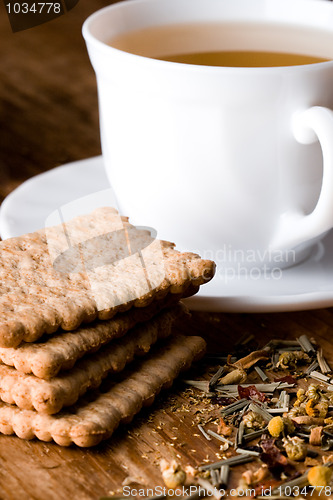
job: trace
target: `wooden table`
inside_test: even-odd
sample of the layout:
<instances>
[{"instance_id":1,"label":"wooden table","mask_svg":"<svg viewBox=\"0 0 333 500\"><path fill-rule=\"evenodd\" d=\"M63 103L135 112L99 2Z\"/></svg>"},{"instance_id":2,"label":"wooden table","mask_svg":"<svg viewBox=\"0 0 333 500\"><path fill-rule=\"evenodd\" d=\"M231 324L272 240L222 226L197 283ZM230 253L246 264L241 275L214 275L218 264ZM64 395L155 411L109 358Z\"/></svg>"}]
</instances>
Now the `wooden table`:
<instances>
[{"instance_id":1,"label":"wooden table","mask_svg":"<svg viewBox=\"0 0 333 500\"><path fill-rule=\"evenodd\" d=\"M86 158L100 154L100 147L95 76L89 62L81 32L82 21L93 11L110 3L110 0L81 0L75 8L62 17L41 26L13 34L2 3L0 7L0 115L1 127L0 170L1 174L0 195L2 199L29 177L67 162ZM133 477L147 486L162 485L158 464L160 458L172 459L173 451L183 464L198 465L205 459L215 461L219 446L204 439L192 425L196 409L182 410L184 399L184 385L177 383L168 394L161 395L151 409L146 411L127 428L119 430L112 439L94 449L62 448L54 444L22 441L15 437L0 436L0 500L66 500L92 500L118 490L126 478ZM303 312L272 314L194 314L192 320L181 328L189 332L203 334L208 340L209 348L215 352L232 350L233 341L246 332L252 333L264 342L273 337L294 338L303 333L317 338L323 347L328 360L333 365L333 348L331 341L333 326L333 308Z\"/></svg>"}]
</instances>

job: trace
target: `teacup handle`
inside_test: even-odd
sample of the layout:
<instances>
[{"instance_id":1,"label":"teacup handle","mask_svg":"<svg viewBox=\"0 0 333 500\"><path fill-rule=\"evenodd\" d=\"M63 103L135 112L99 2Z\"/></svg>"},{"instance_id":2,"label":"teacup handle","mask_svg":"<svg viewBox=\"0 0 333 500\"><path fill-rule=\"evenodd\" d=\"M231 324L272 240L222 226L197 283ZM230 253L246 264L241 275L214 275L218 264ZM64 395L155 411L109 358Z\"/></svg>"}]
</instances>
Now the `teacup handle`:
<instances>
[{"instance_id":1,"label":"teacup handle","mask_svg":"<svg viewBox=\"0 0 333 500\"><path fill-rule=\"evenodd\" d=\"M292 127L294 135L297 141L303 144L310 144L318 140L321 144L323 160L323 175L321 191L315 208L310 214L305 215L300 212L287 213L281 217L280 224L276 233L270 246L271 250L281 249L281 250L294 248L300 244L315 238L326 232L333 227L333 113L329 108L315 106L296 113L292 119Z\"/></svg>"}]
</instances>

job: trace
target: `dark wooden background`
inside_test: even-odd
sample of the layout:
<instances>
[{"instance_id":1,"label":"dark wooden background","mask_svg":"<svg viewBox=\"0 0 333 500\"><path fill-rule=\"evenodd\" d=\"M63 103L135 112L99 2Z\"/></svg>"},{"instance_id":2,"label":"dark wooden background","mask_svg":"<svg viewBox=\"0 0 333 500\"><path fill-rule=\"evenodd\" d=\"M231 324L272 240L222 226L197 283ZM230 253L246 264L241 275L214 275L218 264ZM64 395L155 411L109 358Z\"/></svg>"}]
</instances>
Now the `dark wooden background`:
<instances>
[{"instance_id":1,"label":"dark wooden background","mask_svg":"<svg viewBox=\"0 0 333 500\"><path fill-rule=\"evenodd\" d=\"M51 22L22 32L12 33L3 3L0 6L0 200L21 183L32 176L67 162L86 158L100 154L95 76L89 62L81 32L81 24L90 13L112 2L108 0L81 0L73 10ZM205 440L192 425L196 411L208 412L206 402L191 411L181 410L184 399L184 387L177 383L172 390L159 397L151 410L147 410L127 428L119 430L112 439L94 449L65 448L35 441L26 442L14 437L0 436L0 500L92 500L117 490L128 476L132 476L147 486L162 484L158 464L161 457L169 459L175 454L183 464L199 465L206 458L214 462L220 447L216 444ZM303 333L316 337L322 345L329 361L333 364L333 347L331 342L333 327L333 308L305 312L270 314L194 314L193 319L180 328L192 333L200 333L207 338L212 351L231 351L233 341L246 332L255 334L259 342L275 337L294 338Z\"/></svg>"}]
</instances>

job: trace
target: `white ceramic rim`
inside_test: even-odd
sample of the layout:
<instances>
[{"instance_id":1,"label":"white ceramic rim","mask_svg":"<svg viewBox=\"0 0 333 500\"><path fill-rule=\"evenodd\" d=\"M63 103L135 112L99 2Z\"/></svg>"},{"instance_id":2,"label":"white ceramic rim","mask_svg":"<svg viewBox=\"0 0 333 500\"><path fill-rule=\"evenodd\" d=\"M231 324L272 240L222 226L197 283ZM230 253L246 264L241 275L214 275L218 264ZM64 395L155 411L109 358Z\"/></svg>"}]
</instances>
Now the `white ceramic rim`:
<instances>
[{"instance_id":1,"label":"white ceramic rim","mask_svg":"<svg viewBox=\"0 0 333 500\"><path fill-rule=\"evenodd\" d=\"M105 15L126 15L127 10L134 8L154 8L165 5L165 12L172 10L172 4L176 5L182 2L186 2L193 8L194 4L204 3L206 8L209 3L223 6L229 3L229 8L235 13L227 19L229 21L246 22L259 20L253 16L260 10L262 17L265 16L264 21L268 20L273 23L285 23L313 29L323 29L333 34L333 2L325 0L192 0L124 0L105 7L90 15L85 21L82 27L82 34L88 47L93 47L101 53L123 57L127 62L140 60L146 65L153 65L160 68L164 67L174 70L216 74L229 72L248 73L249 71L258 73L291 72L300 71L305 67L313 71L319 66L326 66L333 65L333 60L304 65L290 66L248 68L244 67L227 67L207 66L165 61L134 54L117 49L107 44L105 40L93 33L95 23L100 22ZM153 23L146 26L153 26L170 24L163 19L159 24ZM247 15L242 18L238 15L247 7ZM117 32L122 33L133 31L132 29L124 29ZM216 18L212 19L210 15L210 22L216 22ZM250 18L248 14L251 4ZM202 22L201 18L196 22Z\"/></svg>"}]
</instances>

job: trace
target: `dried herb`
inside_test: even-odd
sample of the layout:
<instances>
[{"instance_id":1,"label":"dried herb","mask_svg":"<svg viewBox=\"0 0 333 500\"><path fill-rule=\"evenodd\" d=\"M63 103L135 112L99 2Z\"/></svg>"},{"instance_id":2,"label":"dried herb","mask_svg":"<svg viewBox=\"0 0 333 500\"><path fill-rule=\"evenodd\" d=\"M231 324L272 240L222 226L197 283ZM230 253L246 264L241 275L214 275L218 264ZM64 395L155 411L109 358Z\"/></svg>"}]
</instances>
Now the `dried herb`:
<instances>
[{"instance_id":1,"label":"dried herb","mask_svg":"<svg viewBox=\"0 0 333 500\"><path fill-rule=\"evenodd\" d=\"M314 354L316 351L314 347L311 342L306 335L302 335L301 337L297 338L297 340L304 352L308 354Z\"/></svg>"},{"instance_id":2,"label":"dried herb","mask_svg":"<svg viewBox=\"0 0 333 500\"><path fill-rule=\"evenodd\" d=\"M230 468L228 465L222 465L220 471L220 485L223 487L227 487L228 485L229 476Z\"/></svg>"},{"instance_id":3,"label":"dried herb","mask_svg":"<svg viewBox=\"0 0 333 500\"><path fill-rule=\"evenodd\" d=\"M245 398L238 401L235 401L226 407L222 410L221 409L221 414L225 416L226 416L240 410L245 406L248 406L248 402Z\"/></svg>"},{"instance_id":4,"label":"dried herb","mask_svg":"<svg viewBox=\"0 0 333 500\"><path fill-rule=\"evenodd\" d=\"M221 385L226 385L237 384L245 381L247 377L246 371L244 369L240 368L236 368L227 374L223 377L219 381Z\"/></svg>"},{"instance_id":5,"label":"dried herb","mask_svg":"<svg viewBox=\"0 0 333 500\"><path fill-rule=\"evenodd\" d=\"M309 373L310 377L321 382L326 382L326 383L330 382L330 377L326 375L323 373L319 372L315 370L314 370Z\"/></svg>"},{"instance_id":6,"label":"dried herb","mask_svg":"<svg viewBox=\"0 0 333 500\"><path fill-rule=\"evenodd\" d=\"M254 385L258 391L266 393L273 393L275 390L288 388L294 386L294 383L290 384L283 382L273 382L275 383L255 384L249 384L241 383L242 387L249 387ZM238 394L238 384L231 384L229 385L217 385L214 390L220 391L225 393Z\"/></svg>"},{"instance_id":7,"label":"dried herb","mask_svg":"<svg viewBox=\"0 0 333 500\"><path fill-rule=\"evenodd\" d=\"M331 372L331 369L323 355L323 352L321 348L320 348L317 353L317 360L320 368L323 374L325 374Z\"/></svg>"},{"instance_id":8,"label":"dried herb","mask_svg":"<svg viewBox=\"0 0 333 500\"><path fill-rule=\"evenodd\" d=\"M261 392L253 385L246 387L239 385L238 388L238 393L240 398L245 399L243 398L250 400L257 400L261 402L264 402L268 400L264 393Z\"/></svg>"},{"instance_id":9,"label":"dried herb","mask_svg":"<svg viewBox=\"0 0 333 500\"><path fill-rule=\"evenodd\" d=\"M308 376L309 376L312 371L317 370L317 369L319 366L319 364L317 360L314 360L310 365L305 372L305 375Z\"/></svg>"},{"instance_id":10,"label":"dried herb","mask_svg":"<svg viewBox=\"0 0 333 500\"><path fill-rule=\"evenodd\" d=\"M254 460L254 456L244 455L238 455L240 456L235 456L229 459L219 461L211 464L205 465L199 467L199 471L204 471L213 469L217 469L224 465L227 465L231 467L241 464L249 462Z\"/></svg>"},{"instance_id":11,"label":"dried herb","mask_svg":"<svg viewBox=\"0 0 333 500\"><path fill-rule=\"evenodd\" d=\"M259 350L261 351L256 351L252 352L248 355L234 363L234 366L239 367L240 367L245 370L250 368L254 365L260 361L269 359L269 354L268 352L264 350Z\"/></svg>"},{"instance_id":12,"label":"dried herb","mask_svg":"<svg viewBox=\"0 0 333 500\"><path fill-rule=\"evenodd\" d=\"M260 437L264 434L267 429L267 427L263 428L265 429L260 429L260 430L249 433L244 435L243 437L243 441L246 443L251 441Z\"/></svg>"},{"instance_id":13,"label":"dried herb","mask_svg":"<svg viewBox=\"0 0 333 500\"><path fill-rule=\"evenodd\" d=\"M229 425L227 425L222 417L220 417L217 430L218 435L226 437L231 436L231 435L233 431L232 427Z\"/></svg>"},{"instance_id":14,"label":"dried herb","mask_svg":"<svg viewBox=\"0 0 333 500\"><path fill-rule=\"evenodd\" d=\"M262 419L268 422L273 418L265 408L253 402L254 403L251 403L249 407L250 411L252 411L256 413L262 417Z\"/></svg>"},{"instance_id":15,"label":"dried herb","mask_svg":"<svg viewBox=\"0 0 333 500\"><path fill-rule=\"evenodd\" d=\"M209 390L212 391L217 383L218 381L224 373L225 371L225 367L223 366L221 366L217 371L211 378L209 382Z\"/></svg>"},{"instance_id":16,"label":"dried herb","mask_svg":"<svg viewBox=\"0 0 333 500\"><path fill-rule=\"evenodd\" d=\"M268 382L269 378L261 368L257 366L254 367L256 368L254 368L256 372L264 383Z\"/></svg>"},{"instance_id":17,"label":"dried herb","mask_svg":"<svg viewBox=\"0 0 333 500\"><path fill-rule=\"evenodd\" d=\"M176 461L177 460L172 460L170 464L163 458L160 463L160 467L164 484L168 487L166 488L175 489L181 486L185 483L186 479L186 473Z\"/></svg>"},{"instance_id":18,"label":"dried herb","mask_svg":"<svg viewBox=\"0 0 333 500\"><path fill-rule=\"evenodd\" d=\"M255 448L254 450L241 448L236 448L236 451L238 454L245 455L260 456L261 452L262 451L257 451Z\"/></svg>"},{"instance_id":19,"label":"dried herb","mask_svg":"<svg viewBox=\"0 0 333 500\"><path fill-rule=\"evenodd\" d=\"M227 443L232 446L233 446L234 443L223 436L220 435L214 432L214 431L209 430L207 431L210 436L214 437L220 441L225 442L223 443ZM208 435L209 439L211 438Z\"/></svg>"},{"instance_id":20,"label":"dried herb","mask_svg":"<svg viewBox=\"0 0 333 500\"><path fill-rule=\"evenodd\" d=\"M205 431L202 426L203 425L198 424L198 426L197 426L199 430L202 434L207 440L211 440L211 438Z\"/></svg>"},{"instance_id":21,"label":"dried herb","mask_svg":"<svg viewBox=\"0 0 333 500\"><path fill-rule=\"evenodd\" d=\"M305 364L312 361L311 360L311 359L307 353L303 351L285 351L280 354L278 363L276 364L277 368L288 369L295 369L297 364Z\"/></svg>"},{"instance_id":22,"label":"dried herb","mask_svg":"<svg viewBox=\"0 0 333 500\"><path fill-rule=\"evenodd\" d=\"M262 449L262 454L261 452L260 458L262 462L266 463L269 469L275 477L279 477L282 471L286 472L286 468L288 467L289 463L288 459L283 455L279 449L275 444L276 440L275 438L268 438L266 437L260 441L260 445Z\"/></svg>"},{"instance_id":23,"label":"dried herb","mask_svg":"<svg viewBox=\"0 0 333 500\"><path fill-rule=\"evenodd\" d=\"M245 427L244 421L241 421L241 422L238 428L236 437L235 444L236 447L241 446L242 442L243 442L243 438Z\"/></svg>"},{"instance_id":24,"label":"dried herb","mask_svg":"<svg viewBox=\"0 0 333 500\"><path fill-rule=\"evenodd\" d=\"M230 405L235 402L235 399L231 397L226 397L214 395L211 399L212 403L215 404L222 406L226 406Z\"/></svg>"},{"instance_id":25,"label":"dried herb","mask_svg":"<svg viewBox=\"0 0 333 500\"><path fill-rule=\"evenodd\" d=\"M259 458L264 474L257 478L251 468L245 473L239 486L250 485L255 487L258 498L264 497L265 488L273 490L273 498L277 493L276 486L297 486L305 484L306 474L300 477L294 466L294 460L301 460L304 467L315 464L310 462L320 452L317 464L321 463L322 450L333 450L333 374L320 348L303 334L299 339L291 341L276 339L268 343L264 349L249 352L250 342L246 343L247 355L237 360L229 354L225 366L220 368L208 381L187 381L188 385L202 390L205 397L210 397L209 402L223 407L220 412L222 416L217 433L209 429L199 428L206 438L214 437L227 445L233 445L237 455L198 467L199 471L211 474L209 488L219 485L227 489L229 469ZM283 377L274 377L275 367L288 370ZM213 420L218 424L218 417L206 417L201 421L207 424ZM268 361L264 371L255 364L263 360ZM275 431L275 424L281 421L283 425L279 432ZM296 390L286 391L298 385L298 379L303 379ZM286 483L282 473L288 476L290 480ZM254 369L248 379L248 372L254 365ZM273 474L274 480L269 480L268 474ZM288 492L282 488L282 498ZM316 447L318 451L309 448L309 445ZM261 446L256 446L259 439ZM233 354L240 354L237 350ZM236 438L228 439L232 435Z\"/></svg>"},{"instance_id":26,"label":"dried herb","mask_svg":"<svg viewBox=\"0 0 333 500\"><path fill-rule=\"evenodd\" d=\"M210 471L210 476L212 484L214 487L219 485L220 478L219 477L219 471L215 469L214 469Z\"/></svg>"}]
</instances>

